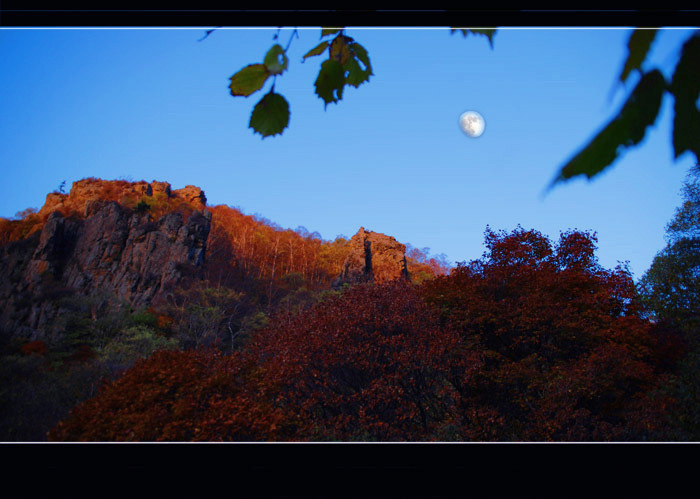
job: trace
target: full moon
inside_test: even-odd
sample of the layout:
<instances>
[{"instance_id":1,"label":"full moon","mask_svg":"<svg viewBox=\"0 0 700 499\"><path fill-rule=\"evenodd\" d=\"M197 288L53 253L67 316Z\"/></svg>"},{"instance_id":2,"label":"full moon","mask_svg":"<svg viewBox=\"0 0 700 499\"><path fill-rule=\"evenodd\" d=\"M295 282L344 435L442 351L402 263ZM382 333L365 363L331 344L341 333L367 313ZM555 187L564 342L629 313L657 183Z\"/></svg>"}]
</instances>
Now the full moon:
<instances>
[{"instance_id":1,"label":"full moon","mask_svg":"<svg viewBox=\"0 0 700 499\"><path fill-rule=\"evenodd\" d=\"M477 111L467 111L460 116L459 121L460 127L464 133L473 138L477 138L483 134L485 127L485 120Z\"/></svg>"}]
</instances>

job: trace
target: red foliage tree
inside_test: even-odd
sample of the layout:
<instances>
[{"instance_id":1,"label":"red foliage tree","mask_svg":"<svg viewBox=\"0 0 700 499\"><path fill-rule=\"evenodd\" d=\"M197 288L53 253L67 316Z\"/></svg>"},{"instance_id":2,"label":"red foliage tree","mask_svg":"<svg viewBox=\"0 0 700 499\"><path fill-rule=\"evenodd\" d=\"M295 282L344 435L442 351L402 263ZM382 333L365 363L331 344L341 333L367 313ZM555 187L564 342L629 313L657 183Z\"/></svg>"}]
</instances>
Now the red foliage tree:
<instances>
[{"instance_id":1,"label":"red foliage tree","mask_svg":"<svg viewBox=\"0 0 700 499\"><path fill-rule=\"evenodd\" d=\"M538 232L519 229L510 234L487 231L485 256L419 287L405 282L359 285L332 296L295 315L279 314L268 328L258 331L244 349L227 356L211 351L161 352L138 364L93 399L80 406L48 436L55 440L444 440L637 440L661 438L664 414L674 402L655 393L674 345L660 347L652 325L640 317L634 301L634 285L626 268L604 269L595 261L595 236L580 231L563 234L556 246Z\"/></svg>"},{"instance_id":2,"label":"red foliage tree","mask_svg":"<svg viewBox=\"0 0 700 499\"><path fill-rule=\"evenodd\" d=\"M275 295L284 294L284 276L300 276L305 289L326 290L342 271L344 262L350 251L349 241L341 236L332 241L324 241L317 232L311 233L301 226L295 230L283 229L266 219L243 214L240 210L223 205L208 208L212 213L212 224L207 247L206 279L215 285L227 285L266 295L267 302L274 301ZM412 248L406 254L409 274L416 283L448 272L448 264L443 255L429 258L425 252Z\"/></svg>"},{"instance_id":3,"label":"red foliage tree","mask_svg":"<svg viewBox=\"0 0 700 499\"><path fill-rule=\"evenodd\" d=\"M67 441L174 441L269 440L285 429L281 410L258 398L254 391L260 382L254 368L240 355L223 356L219 351L188 350L184 351L159 351L148 359L139 361L120 379L104 387L97 396L76 407L68 418L48 433L48 440Z\"/></svg>"},{"instance_id":4,"label":"red foliage tree","mask_svg":"<svg viewBox=\"0 0 700 499\"><path fill-rule=\"evenodd\" d=\"M663 427L662 413L672 401L651 396L661 377L654 354L656 343L649 323L641 319L633 302L634 284L628 271L620 266L612 271L603 269L595 259L595 235L576 231L564 233L556 246L538 231L518 229L511 233L486 231L487 251L482 259L458 266L451 274L425 284L424 289L429 301L442 309L446 318L456 323L465 342L485 357L484 369L460 390L463 405L461 427L464 438L486 440L621 440L654 438Z\"/></svg>"},{"instance_id":5,"label":"red foliage tree","mask_svg":"<svg viewBox=\"0 0 700 499\"><path fill-rule=\"evenodd\" d=\"M361 285L329 299L297 316L279 316L271 327L258 333L247 349L229 356L203 351L161 352L135 365L121 379L104 389L98 396L75 409L70 417L49 433L50 439L57 440L426 440L450 437L450 429L455 427L458 394L452 385L455 379L464 385L478 365L478 359L461 348L459 335L440 326L438 317L422 300L412 285L400 282L383 285Z\"/></svg>"},{"instance_id":6,"label":"red foliage tree","mask_svg":"<svg viewBox=\"0 0 700 499\"><path fill-rule=\"evenodd\" d=\"M278 321L277 327L260 334L253 349L257 358L266 359L264 380L291 414L299 415L301 422L292 438L332 440L427 440L446 437L453 425L458 394L454 389L453 380L458 378L463 384L478 366L479 359L463 350L458 334L440 325L438 316L420 299L415 286L401 281L378 285L359 285L332 299L328 300L308 313Z\"/></svg>"}]
</instances>

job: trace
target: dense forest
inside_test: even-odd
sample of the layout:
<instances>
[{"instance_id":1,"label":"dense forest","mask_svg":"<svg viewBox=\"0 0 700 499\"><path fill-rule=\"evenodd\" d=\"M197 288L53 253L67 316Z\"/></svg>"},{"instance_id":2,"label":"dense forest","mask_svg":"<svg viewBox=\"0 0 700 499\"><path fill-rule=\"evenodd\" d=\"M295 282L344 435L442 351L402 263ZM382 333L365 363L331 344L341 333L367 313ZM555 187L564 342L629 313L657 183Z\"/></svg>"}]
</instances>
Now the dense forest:
<instances>
[{"instance_id":1,"label":"dense forest","mask_svg":"<svg viewBox=\"0 0 700 499\"><path fill-rule=\"evenodd\" d=\"M50 193L42 210L26 210L10 220L0 219L0 269L7 278L0 289L4 309L0 315L0 439L9 441L535 441L687 441L700 437L700 346L697 341L700 216L700 166L690 171L683 192L684 203L667 226L667 244L637 284L626 266L604 269L595 258L597 238L593 231L568 230L554 240L534 229L485 230L485 253L479 258L450 267L444 258L400 243L390 236L360 229L356 235L328 241L302 227L292 231L228 206L209 206L200 188L170 189L170 184L82 179L68 193Z\"/></svg>"}]
</instances>

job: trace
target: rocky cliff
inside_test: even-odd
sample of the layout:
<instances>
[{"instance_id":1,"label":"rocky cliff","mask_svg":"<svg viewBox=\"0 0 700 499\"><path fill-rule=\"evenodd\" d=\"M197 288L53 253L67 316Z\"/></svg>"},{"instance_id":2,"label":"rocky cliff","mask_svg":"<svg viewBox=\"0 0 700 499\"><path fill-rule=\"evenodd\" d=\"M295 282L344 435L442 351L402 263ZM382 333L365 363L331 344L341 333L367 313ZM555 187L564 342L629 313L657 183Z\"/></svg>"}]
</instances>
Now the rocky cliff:
<instances>
[{"instance_id":1,"label":"rocky cliff","mask_svg":"<svg viewBox=\"0 0 700 499\"><path fill-rule=\"evenodd\" d=\"M191 186L173 191L167 182L132 182L86 179L75 183L69 194L52 193L47 196L46 205L38 212L44 221L40 229L26 238L0 247L0 273L5 277L0 284L0 327L7 334L38 338L50 333L43 328L62 312L57 297L74 294L83 295L106 294L123 299L137 307L149 304L155 299L164 298L169 289L188 275L196 274L203 264L212 214L205 209L206 199L201 189Z\"/></svg>"},{"instance_id":2,"label":"rocky cliff","mask_svg":"<svg viewBox=\"0 0 700 499\"><path fill-rule=\"evenodd\" d=\"M55 192L47 195L45 204L38 213L28 215L24 221L5 221L5 227L18 229L0 247L0 272L4 278L0 283L0 333L38 340L52 333L66 309L62 307L73 298L83 303L103 296L123 300L135 307L158 305L167 298L171 290L190 277L197 279L202 277L213 213L206 208L206 197L200 188L190 186L174 191L167 182L146 182L108 181L91 178L75 182L68 194ZM332 282L335 288L346 283L377 282L409 278L405 246L392 237L362 228L350 239L340 275ZM221 265L229 265L235 255L221 256ZM235 251L232 246L220 245L218 253ZM268 300L273 285L265 280ZM290 253L283 258L293 262L290 242ZM273 262L276 262L278 248L275 243ZM266 247L255 248L264 257ZM263 270L254 268L259 280ZM226 223L222 217L217 223Z\"/></svg>"},{"instance_id":3,"label":"rocky cliff","mask_svg":"<svg viewBox=\"0 0 700 499\"><path fill-rule=\"evenodd\" d=\"M88 178L73 183L69 194L55 192L47 194L45 203L39 212L40 217L58 211L65 215L75 214L79 215L84 212L88 204L93 201L115 201L126 206L133 207L142 201L150 206L163 203L171 205L186 204L197 210L203 210L206 205L206 197L200 188L190 185L182 189L172 190L170 183L154 181L150 183L144 181L132 182L121 180L111 181L92 178Z\"/></svg>"},{"instance_id":4,"label":"rocky cliff","mask_svg":"<svg viewBox=\"0 0 700 499\"><path fill-rule=\"evenodd\" d=\"M407 263L405 253L406 247L394 238L381 233L366 231L362 226L357 233L351 238L349 244L350 248L349 253L345 260L341 274L333 283L334 287L339 287L346 283L351 284L362 282L383 282L398 279L408 279Z\"/></svg>"}]
</instances>

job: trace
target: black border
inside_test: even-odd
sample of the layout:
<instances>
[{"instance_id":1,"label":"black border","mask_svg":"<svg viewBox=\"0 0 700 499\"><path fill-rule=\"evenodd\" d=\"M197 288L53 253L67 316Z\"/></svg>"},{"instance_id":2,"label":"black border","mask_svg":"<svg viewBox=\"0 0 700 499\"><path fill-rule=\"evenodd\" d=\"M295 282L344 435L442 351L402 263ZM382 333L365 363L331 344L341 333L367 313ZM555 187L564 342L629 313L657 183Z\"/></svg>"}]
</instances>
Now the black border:
<instances>
[{"instance_id":1,"label":"black border","mask_svg":"<svg viewBox=\"0 0 700 499\"><path fill-rule=\"evenodd\" d=\"M245 444L6 444L0 446L4 475L1 497L9 493L58 497L60 492L90 496L167 497L453 497L576 497L599 498L628 497L679 497L685 494L696 497L696 446L692 444L333 444Z\"/></svg>"},{"instance_id":2,"label":"black border","mask_svg":"<svg viewBox=\"0 0 700 499\"><path fill-rule=\"evenodd\" d=\"M0 497L56 497L66 492L71 495L144 497L152 495L182 497L613 497L677 497L684 493L696 496L696 444L290 444L22 444L3 443L0 448L4 477ZM227 5L200 4L197 10L160 10L153 6L123 2L101 3L99 8L66 2L0 0L0 27L89 26L451 26L493 27L532 26L700 26L700 10L596 10L574 9L550 10L360 10L236 10Z\"/></svg>"},{"instance_id":3,"label":"black border","mask_svg":"<svg viewBox=\"0 0 700 499\"><path fill-rule=\"evenodd\" d=\"M0 27L41 27L55 26L78 27L103 26L305 26L415 26L438 27L454 26L491 27L535 26L552 27L588 26L619 27L700 26L700 9L592 9L492 8L411 10L407 9L292 9L288 10L256 9L233 9L234 2L202 2L196 8L174 7L166 8L132 2L111 2L88 5L72 2L2 0L0 4Z\"/></svg>"}]
</instances>

